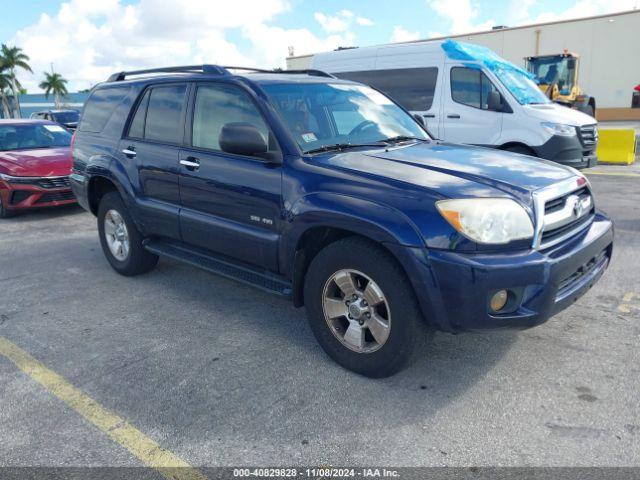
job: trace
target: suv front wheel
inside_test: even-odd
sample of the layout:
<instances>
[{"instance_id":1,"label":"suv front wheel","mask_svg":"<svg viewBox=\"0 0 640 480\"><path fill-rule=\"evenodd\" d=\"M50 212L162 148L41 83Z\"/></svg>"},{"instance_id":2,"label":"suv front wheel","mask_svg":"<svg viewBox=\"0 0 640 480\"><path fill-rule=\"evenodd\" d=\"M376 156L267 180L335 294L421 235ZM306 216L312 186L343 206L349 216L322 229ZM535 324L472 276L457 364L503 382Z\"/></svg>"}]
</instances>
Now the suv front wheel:
<instances>
[{"instance_id":1,"label":"suv front wheel","mask_svg":"<svg viewBox=\"0 0 640 480\"><path fill-rule=\"evenodd\" d=\"M104 195L100 202L98 212L98 227L101 244L104 253L111 266L119 273L126 276L131 276L145 273L153 269L158 261L158 257L144 249L142 242L143 238L137 229L118 192L113 191Z\"/></svg>"},{"instance_id":2,"label":"suv front wheel","mask_svg":"<svg viewBox=\"0 0 640 480\"><path fill-rule=\"evenodd\" d=\"M350 237L330 244L316 256L309 267L305 281L305 303L311 328L318 341L327 354L343 367L369 377L387 377L399 371L411 356L418 336L424 332L419 309L411 286L401 268L386 250L368 241L355 237Z\"/></svg>"}]
</instances>

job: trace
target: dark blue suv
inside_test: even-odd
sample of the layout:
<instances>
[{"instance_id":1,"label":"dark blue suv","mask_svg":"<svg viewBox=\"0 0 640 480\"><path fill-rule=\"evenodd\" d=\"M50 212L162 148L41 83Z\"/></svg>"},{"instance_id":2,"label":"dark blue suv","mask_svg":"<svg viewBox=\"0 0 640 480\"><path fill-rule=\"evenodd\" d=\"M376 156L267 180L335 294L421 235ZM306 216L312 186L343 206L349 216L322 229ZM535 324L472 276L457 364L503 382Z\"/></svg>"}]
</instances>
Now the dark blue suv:
<instances>
[{"instance_id":1,"label":"dark blue suv","mask_svg":"<svg viewBox=\"0 0 640 480\"><path fill-rule=\"evenodd\" d=\"M379 377L397 372L410 356L423 325L447 331L533 327L571 304L596 282L607 267L612 253L613 229L611 221L596 209L589 182L578 171L549 162L490 149L442 143L431 138L420 122L379 91L317 71L265 71L207 65L119 73L94 88L86 104L74 141L72 187L80 203L97 217L101 245L113 269L126 276L151 271L160 256L171 257L292 299L295 306L305 305L312 330L325 351L341 365L365 375Z\"/></svg>"}]
</instances>

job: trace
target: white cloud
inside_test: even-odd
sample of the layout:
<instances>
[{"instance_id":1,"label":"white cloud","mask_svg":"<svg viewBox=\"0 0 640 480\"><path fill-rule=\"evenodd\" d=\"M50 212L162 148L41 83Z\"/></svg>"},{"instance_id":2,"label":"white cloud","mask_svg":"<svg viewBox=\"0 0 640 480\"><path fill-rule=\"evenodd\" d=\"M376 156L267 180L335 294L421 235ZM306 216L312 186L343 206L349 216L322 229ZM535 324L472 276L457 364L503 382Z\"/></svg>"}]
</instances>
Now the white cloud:
<instances>
[{"instance_id":1,"label":"white cloud","mask_svg":"<svg viewBox=\"0 0 640 480\"><path fill-rule=\"evenodd\" d=\"M168 65L208 63L235 64L265 67L284 67L289 45L295 47L296 54L310 53L354 44L354 35L348 30L359 18L352 12L344 9L334 17L326 16L321 17L328 22L325 35L319 36L304 28L284 29L273 25L275 17L291 8L286 0L236 0L229 2L206 0L171 0L170 5L164 0L141 0L126 6L122 0L69 0L62 4L55 15L41 15L37 22L16 32L8 44L21 46L29 57L35 75L20 72L20 80L29 91L36 91L45 71L49 71L52 62L55 70L68 79L70 91L88 87L104 79L114 71ZM333 18L346 22L347 29L333 22Z\"/></svg>"},{"instance_id":2,"label":"white cloud","mask_svg":"<svg viewBox=\"0 0 640 480\"><path fill-rule=\"evenodd\" d=\"M411 41L416 40L420 38L420 32L416 31L412 32L407 30L400 26L394 26L393 32L391 38L391 42L400 42Z\"/></svg>"},{"instance_id":3,"label":"white cloud","mask_svg":"<svg viewBox=\"0 0 640 480\"><path fill-rule=\"evenodd\" d=\"M488 20L484 22L476 23L476 20L480 13L480 11L476 4L470 0L428 0L428 5L440 16L448 20L450 24L449 34L456 34L489 30L496 24L493 20Z\"/></svg>"},{"instance_id":4,"label":"white cloud","mask_svg":"<svg viewBox=\"0 0 640 480\"><path fill-rule=\"evenodd\" d=\"M375 23L373 21L367 18L363 17L357 17L356 19L356 23L361 26L371 26Z\"/></svg>"},{"instance_id":5,"label":"white cloud","mask_svg":"<svg viewBox=\"0 0 640 480\"><path fill-rule=\"evenodd\" d=\"M528 10L535 3L530 0L525 0L525 4L520 17L515 19L514 24L524 24L545 22L578 18L630 10L638 8L640 4L637 0L579 0L574 5L569 8L559 12L543 12L535 16L531 16Z\"/></svg>"},{"instance_id":6,"label":"white cloud","mask_svg":"<svg viewBox=\"0 0 640 480\"><path fill-rule=\"evenodd\" d=\"M321 26L325 31L330 33L341 32L348 30L350 23L351 17L345 17L342 12L335 16L331 16L317 11L314 15L315 19L319 22Z\"/></svg>"},{"instance_id":7,"label":"white cloud","mask_svg":"<svg viewBox=\"0 0 640 480\"><path fill-rule=\"evenodd\" d=\"M329 15L321 12L317 12L313 15L316 20L327 33L333 33L348 32L352 26L354 22L362 26L368 26L373 25L373 22L367 18L356 16L352 11L344 9L333 15Z\"/></svg>"}]
</instances>

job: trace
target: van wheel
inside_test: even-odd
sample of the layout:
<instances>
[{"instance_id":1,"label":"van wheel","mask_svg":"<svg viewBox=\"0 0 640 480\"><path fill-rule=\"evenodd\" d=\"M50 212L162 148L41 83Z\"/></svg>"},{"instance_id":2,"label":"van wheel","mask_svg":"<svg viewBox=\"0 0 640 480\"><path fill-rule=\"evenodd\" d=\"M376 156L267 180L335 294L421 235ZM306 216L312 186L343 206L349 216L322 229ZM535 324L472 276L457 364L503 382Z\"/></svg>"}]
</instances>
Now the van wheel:
<instances>
[{"instance_id":1,"label":"van wheel","mask_svg":"<svg viewBox=\"0 0 640 480\"><path fill-rule=\"evenodd\" d=\"M512 145L505 148L503 149L506 151L534 157L538 157L537 156L533 150L523 145Z\"/></svg>"},{"instance_id":2,"label":"van wheel","mask_svg":"<svg viewBox=\"0 0 640 480\"><path fill-rule=\"evenodd\" d=\"M423 324L413 289L402 269L386 250L368 241L354 237L350 237L331 244L322 250L313 260L306 275L304 290L305 303L310 327L321 346L330 357L343 367L369 377L387 377L399 371L412 355L417 338L423 331Z\"/></svg>"},{"instance_id":3,"label":"van wheel","mask_svg":"<svg viewBox=\"0 0 640 480\"><path fill-rule=\"evenodd\" d=\"M131 276L145 273L153 269L158 261L158 256L147 251L142 245L143 237L137 229L118 192L109 192L103 196L100 202L98 212L98 228L102 249L111 266L119 273L126 276Z\"/></svg>"}]
</instances>

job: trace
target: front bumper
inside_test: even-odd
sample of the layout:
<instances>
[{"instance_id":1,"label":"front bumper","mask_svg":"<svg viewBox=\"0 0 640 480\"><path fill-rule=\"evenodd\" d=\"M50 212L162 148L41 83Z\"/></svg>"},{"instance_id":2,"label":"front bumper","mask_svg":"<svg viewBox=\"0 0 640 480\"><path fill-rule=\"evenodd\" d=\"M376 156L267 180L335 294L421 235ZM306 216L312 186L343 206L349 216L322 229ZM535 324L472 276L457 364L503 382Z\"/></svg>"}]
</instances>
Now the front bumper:
<instances>
[{"instance_id":1,"label":"front bumper","mask_svg":"<svg viewBox=\"0 0 640 480\"><path fill-rule=\"evenodd\" d=\"M589 168L597 165L598 161L595 151L595 145L588 147L584 146L577 135L570 137L554 135L546 142L540 146L532 147L538 157L549 160L578 169Z\"/></svg>"},{"instance_id":2,"label":"front bumper","mask_svg":"<svg viewBox=\"0 0 640 480\"><path fill-rule=\"evenodd\" d=\"M2 203L7 210L23 210L36 208L62 206L76 203L76 200L65 177L19 177L18 181L6 180L0 180L0 195Z\"/></svg>"},{"instance_id":3,"label":"front bumper","mask_svg":"<svg viewBox=\"0 0 640 480\"><path fill-rule=\"evenodd\" d=\"M607 268L611 257L613 244L613 223L599 212L590 227L574 237L545 251L529 250L525 251L484 254L478 253L473 254L405 247L391 247L404 265L414 286L425 319L432 325L442 330L451 332L505 328L528 328L543 323L553 315L570 306L596 283ZM518 300L510 313L495 314L490 312L489 297L499 289L508 289L515 293Z\"/></svg>"}]
</instances>

